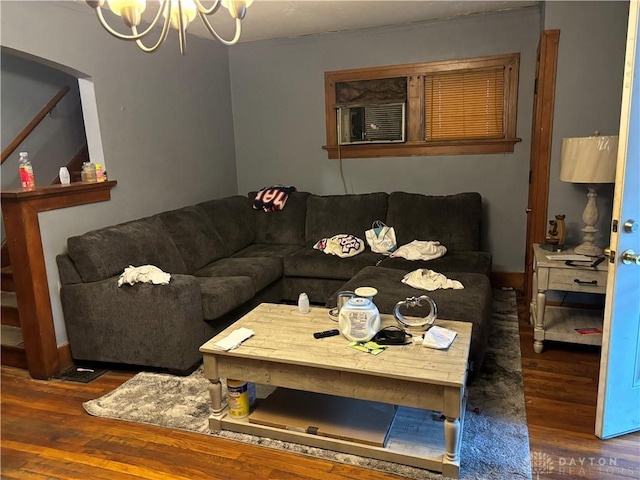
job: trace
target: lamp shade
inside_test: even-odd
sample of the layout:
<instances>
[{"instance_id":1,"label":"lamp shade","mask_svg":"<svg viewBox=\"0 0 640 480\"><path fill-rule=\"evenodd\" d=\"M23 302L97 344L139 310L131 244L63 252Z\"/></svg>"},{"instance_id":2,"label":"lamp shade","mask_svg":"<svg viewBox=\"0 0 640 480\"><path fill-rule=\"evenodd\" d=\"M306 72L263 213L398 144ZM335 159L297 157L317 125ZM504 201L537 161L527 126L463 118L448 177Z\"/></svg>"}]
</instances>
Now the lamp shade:
<instances>
[{"instance_id":1,"label":"lamp shade","mask_svg":"<svg viewBox=\"0 0 640 480\"><path fill-rule=\"evenodd\" d=\"M560 180L565 182L594 184L607 183L614 183L615 179L618 145L618 136L594 136L581 138L563 138L560 162Z\"/></svg>"}]
</instances>

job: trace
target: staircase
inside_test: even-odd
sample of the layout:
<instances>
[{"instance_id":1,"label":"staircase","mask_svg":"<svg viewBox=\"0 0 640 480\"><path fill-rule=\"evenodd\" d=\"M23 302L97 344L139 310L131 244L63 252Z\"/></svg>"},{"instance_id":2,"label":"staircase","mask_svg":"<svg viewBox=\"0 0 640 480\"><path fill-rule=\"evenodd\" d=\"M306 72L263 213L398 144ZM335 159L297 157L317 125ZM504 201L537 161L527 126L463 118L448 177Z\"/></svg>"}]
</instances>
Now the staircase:
<instances>
[{"instance_id":1,"label":"staircase","mask_svg":"<svg viewBox=\"0 0 640 480\"><path fill-rule=\"evenodd\" d=\"M40 207L23 210L15 205L16 198L9 196L10 192L3 192L3 211L5 228L9 237L9 228L7 224L8 210L13 210L11 226L14 235L28 242L13 241L12 245L17 253L12 266L7 240L2 243L1 252L1 326L0 337L2 365L28 369L33 378L46 378L50 375L51 365L59 363L50 311L48 292L37 286L47 281L43 258L34 263L33 257L38 255L32 249L35 244L40 249L40 234L37 219L37 212L67 206L73 206L78 200L52 201L51 207L46 205L45 197L50 196L52 192L41 192ZM33 118L1 154L0 165L9 157L50 113L71 88L65 85L53 97ZM67 165L73 182L79 182L82 163L89 160L88 148L85 143ZM20 291L21 300L24 311L22 322L15 291ZM16 273L19 280L14 283L14 268L19 268ZM51 185L59 184L60 180L56 176ZM67 189L67 194L74 195L73 189ZM6 205L5 194L9 195L7 199L12 204ZM25 233L24 229L31 230Z\"/></svg>"},{"instance_id":2,"label":"staircase","mask_svg":"<svg viewBox=\"0 0 640 480\"><path fill-rule=\"evenodd\" d=\"M22 332L18 307L15 292L12 269L10 265L1 268L1 337L1 352L2 364L20 368L27 369L27 361Z\"/></svg>"},{"instance_id":3,"label":"staircase","mask_svg":"<svg viewBox=\"0 0 640 480\"><path fill-rule=\"evenodd\" d=\"M13 272L6 243L4 241L2 246L1 291L1 328L0 335L1 353L1 364L19 368L27 369L27 352L25 348L18 304L16 299ZM80 182L82 163L89 161L88 147L85 143L67 165L73 182ZM60 184L59 178L55 178L52 184Z\"/></svg>"}]
</instances>

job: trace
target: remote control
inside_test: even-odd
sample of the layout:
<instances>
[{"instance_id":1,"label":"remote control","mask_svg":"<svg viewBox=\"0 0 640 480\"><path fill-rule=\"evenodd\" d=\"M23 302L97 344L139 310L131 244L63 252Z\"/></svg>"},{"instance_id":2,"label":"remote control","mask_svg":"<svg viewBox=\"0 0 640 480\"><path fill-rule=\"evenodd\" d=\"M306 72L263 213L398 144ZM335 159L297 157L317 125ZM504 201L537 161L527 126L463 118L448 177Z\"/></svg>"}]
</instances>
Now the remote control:
<instances>
[{"instance_id":1,"label":"remote control","mask_svg":"<svg viewBox=\"0 0 640 480\"><path fill-rule=\"evenodd\" d=\"M338 329L331 329L333 330L329 330L320 332L316 332L313 334L314 338L318 339L328 337L339 335L340 333Z\"/></svg>"}]
</instances>

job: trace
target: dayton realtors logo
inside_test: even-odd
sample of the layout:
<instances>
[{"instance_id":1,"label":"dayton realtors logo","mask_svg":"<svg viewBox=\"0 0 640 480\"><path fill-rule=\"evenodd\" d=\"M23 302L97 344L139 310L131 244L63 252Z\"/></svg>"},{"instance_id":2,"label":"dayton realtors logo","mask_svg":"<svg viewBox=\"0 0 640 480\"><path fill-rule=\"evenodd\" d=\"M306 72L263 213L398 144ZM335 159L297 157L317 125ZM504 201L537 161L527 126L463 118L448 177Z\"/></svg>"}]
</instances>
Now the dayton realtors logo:
<instances>
[{"instance_id":1,"label":"dayton realtors logo","mask_svg":"<svg viewBox=\"0 0 640 480\"><path fill-rule=\"evenodd\" d=\"M554 462L551 456L543 452L532 452L531 455L532 472L534 476L534 480L540 480L540 475L549 474L555 470Z\"/></svg>"},{"instance_id":2,"label":"dayton realtors logo","mask_svg":"<svg viewBox=\"0 0 640 480\"><path fill-rule=\"evenodd\" d=\"M544 475L554 473L556 477L561 476L570 476L574 477L579 476L590 477L594 474L601 474L630 476L632 478L640 472L618 465L618 459L611 457L553 457L544 452L534 452L531 453L532 474L535 480L545 479Z\"/></svg>"}]
</instances>

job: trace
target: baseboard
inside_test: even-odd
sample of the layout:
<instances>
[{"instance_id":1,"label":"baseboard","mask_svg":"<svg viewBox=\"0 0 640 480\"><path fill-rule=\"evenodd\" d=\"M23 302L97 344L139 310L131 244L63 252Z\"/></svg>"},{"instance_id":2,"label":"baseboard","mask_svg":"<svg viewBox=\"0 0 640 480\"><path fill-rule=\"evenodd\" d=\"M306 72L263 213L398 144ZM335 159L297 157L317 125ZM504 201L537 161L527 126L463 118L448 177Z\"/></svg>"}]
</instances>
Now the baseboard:
<instances>
[{"instance_id":1,"label":"baseboard","mask_svg":"<svg viewBox=\"0 0 640 480\"><path fill-rule=\"evenodd\" d=\"M492 272L490 276L491 285L495 288L511 288L519 291L523 290L525 285L524 276L524 272Z\"/></svg>"}]
</instances>

